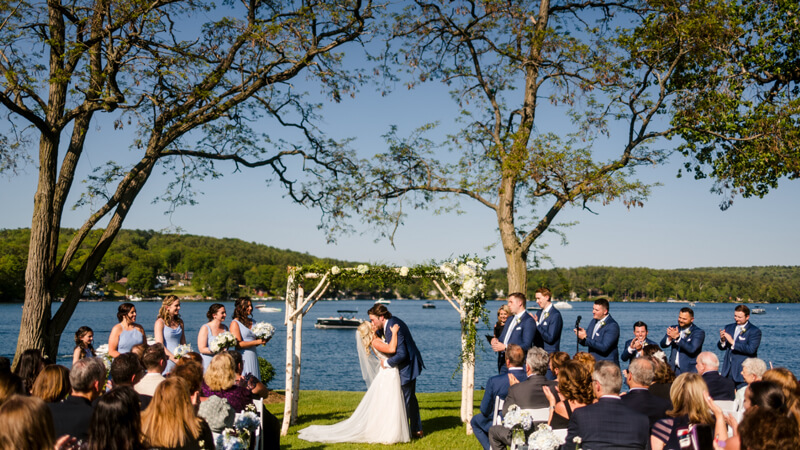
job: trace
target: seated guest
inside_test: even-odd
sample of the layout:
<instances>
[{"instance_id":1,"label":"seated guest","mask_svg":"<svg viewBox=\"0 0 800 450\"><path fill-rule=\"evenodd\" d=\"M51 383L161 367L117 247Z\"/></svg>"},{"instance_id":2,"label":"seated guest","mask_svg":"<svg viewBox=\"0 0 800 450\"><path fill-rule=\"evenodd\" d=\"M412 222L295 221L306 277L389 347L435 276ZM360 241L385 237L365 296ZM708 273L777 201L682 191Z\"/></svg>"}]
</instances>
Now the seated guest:
<instances>
[{"instance_id":1,"label":"seated guest","mask_svg":"<svg viewBox=\"0 0 800 450\"><path fill-rule=\"evenodd\" d=\"M233 357L236 368L236 384L247 389L250 393L251 399L267 398L269 394L269 389L252 374L242 375L244 365L242 354L236 351L227 351ZM266 449L280 449L280 437L281 421L262 405L261 417L262 415L261 431L263 447Z\"/></svg>"},{"instance_id":2,"label":"seated guest","mask_svg":"<svg viewBox=\"0 0 800 450\"><path fill-rule=\"evenodd\" d=\"M142 443L139 396L130 386L117 386L98 399L89 427L88 439L84 450L103 450L108 449L131 450L143 450L148 447Z\"/></svg>"},{"instance_id":3,"label":"seated guest","mask_svg":"<svg viewBox=\"0 0 800 450\"><path fill-rule=\"evenodd\" d=\"M650 428L659 420L666 417L666 411L672 408L671 402L651 393L648 388L652 383L655 374L654 369L654 365L649 358L641 357L635 359L631 362L627 371L627 382L630 389L628 393L622 397L623 404L649 417Z\"/></svg>"},{"instance_id":4,"label":"seated guest","mask_svg":"<svg viewBox=\"0 0 800 450\"><path fill-rule=\"evenodd\" d=\"M761 380L772 382L782 387L787 407L790 413L798 420L798 424L800 424L800 387L794 374L786 368L780 367L768 370L764 374Z\"/></svg>"},{"instance_id":5,"label":"seated guest","mask_svg":"<svg viewBox=\"0 0 800 450\"><path fill-rule=\"evenodd\" d=\"M152 397L156 388L165 378L162 374L166 367L168 359L163 344L155 343L147 348L142 358L142 362L146 370L145 375L138 382L134 384L134 389L140 394Z\"/></svg>"},{"instance_id":6,"label":"seated guest","mask_svg":"<svg viewBox=\"0 0 800 450\"><path fill-rule=\"evenodd\" d=\"M22 380L24 392L30 395L34 383L39 374L45 368L45 362L41 350L35 349L28 349L23 352L18 363L14 373Z\"/></svg>"},{"instance_id":7,"label":"seated guest","mask_svg":"<svg viewBox=\"0 0 800 450\"><path fill-rule=\"evenodd\" d=\"M250 393L247 389L235 383L236 378L234 358L227 352L221 352L213 357L204 375L204 382L201 388L202 396L207 397L214 395L227 399L229 403L237 413L242 411L251 401Z\"/></svg>"},{"instance_id":8,"label":"seated guest","mask_svg":"<svg viewBox=\"0 0 800 450\"><path fill-rule=\"evenodd\" d=\"M586 352L577 352L573 357L573 361L583 364L586 368L591 374L593 372L596 359L590 354Z\"/></svg>"},{"instance_id":9,"label":"seated guest","mask_svg":"<svg viewBox=\"0 0 800 450\"><path fill-rule=\"evenodd\" d=\"M199 352L188 352L181 357L176 364L181 364L182 360L183 362L190 361L194 361L200 363L202 366L202 358Z\"/></svg>"},{"instance_id":10,"label":"seated guest","mask_svg":"<svg viewBox=\"0 0 800 450\"><path fill-rule=\"evenodd\" d=\"M775 410L769 410L763 411L759 408L753 408L745 413L742 421L738 427L738 435L742 449L753 450L800 449L800 431L795 420L785 414Z\"/></svg>"},{"instance_id":11,"label":"seated guest","mask_svg":"<svg viewBox=\"0 0 800 450\"><path fill-rule=\"evenodd\" d=\"M556 380L558 375L559 370L568 362L570 361L570 357L568 353L560 351L550 354L547 374L552 374L552 380Z\"/></svg>"},{"instance_id":12,"label":"seated guest","mask_svg":"<svg viewBox=\"0 0 800 450\"><path fill-rule=\"evenodd\" d=\"M566 429L573 411L592 403L594 399L594 394L592 388L591 372L582 364L570 360L559 370L557 398L549 388L542 389L548 400L550 408L550 416L547 423L554 429Z\"/></svg>"},{"instance_id":13,"label":"seated guest","mask_svg":"<svg viewBox=\"0 0 800 450\"><path fill-rule=\"evenodd\" d=\"M654 365L654 376L653 383L647 388L651 393L671 402L670 393L670 388L675 379L675 375L667 361L665 353L657 346L646 345L643 352L645 356L649 358Z\"/></svg>"},{"instance_id":14,"label":"seated guest","mask_svg":"<svg viewBox=\"0 0 800 450\"><path fill-rule=\"evenodd\" d=\"M742 369L741 373L744 380L748 385L754 382L760 381L767 370L766 362L758 358L747 358L742 363ZM745 409L744 407L745 391L747 386L744 386L737 389L735 396L736 407L736 411L741 413Z\"/></svg>"},{"instance_id":15,"label":"seated guest","mask_svg":"<svg viewBox=\"0 0 800 450\"><path fill-rule=\"evenodd\" d=\"M12 373L11 368L11 362L8 358L4 356L0 356L0 375Z\"/></svg>"},{"instance_id":16,"label":"seated guest","mask_svg":"<svg viewBox=\"0 0 800 450\"><path fill-rule=\"evenodd\" d=\"M0 433L0 449L59 449L64 440L60 439L57 445L54 433L53 418L46 404L39 397L15 394L9 397L0 407L0 423L3 429Z\"/></svg>"},{"instance_id":17,"label":"seated guest","mask_svg":"<svg viewBox=\"0 0 800 450\"><path fill-rule=\"evenodd\" d=\"M543 387L551 387L556 386L554 382L546 380L545 375L547 371L549 360L548 354L542 348L533 347L528 350L526 363L529 374L528 378L524 381L511 385L503 407L503 414L507 413L510 406L515 405L523 409L547 408L549 404L548 400L543 391ZM511 444L512 430L501 425L495 425L489 428L489 441L493 449L503 449Z\"/></svg>"},{"instance_id":18,"label":"seated guest","mask_svg":"<svg viewBox=\"0 0 800 450\"><path fill-rule=\"evenodd\" d=\"M782 389L778 384L766 381L755 381L745 388L744 409L744 417L753 414L775 413L779 415L793 419L788 411L784 395ZM719 406L708 397L707 402L708 406L715 416L715 429L717 448L724 448L728 450L738 450L742 448L747 449L752 448L743 446L740 438L739 425L732 415L725 416ZM728 426L732 428L733 434L730 438L724 439L728 434ZM776 449L791 448L800 448L800 447L767 447ZM795 420L790 420L799 431Z\"/></svg>"},{"instance_id":19,"label":"seated guest","mask_svg":"<svg viewBox=\"0 0 800 450\"><path fill-rule=\"evenodd\" d=\"M197 415L191 401L189 385L181 376L171 376L158 386L150 406L142 413L142 432L151 449L198 449L203 448L202 443L209 445L214 441L211 430L206 422Z\"/></svg>"},{"instance_id":20,"label":"seated guest","mask_svg":"<svg viewBox=\"0 0 800 450\"><path fill-rule=\"evenodd\" d=\"M5 372L0 371L0 405L2 405L5 400L16 394L24 394L23 386L21 379L9 371Z\"/></svg>"},{"instance_id":21,"label":"seated guest","mask_svg":"<svg viewBox=\"0 0 800 450\"><path fill-rule=\"evenodd\" d=\"M649 422L648 417L625 406L619 396L622 385L622 378L619 366L610 361L598 361L592 376L594 392L597 402L574 411L568 426L565 449L572 445L576 437L581 437L583 449L617 449L621 448L636 449L645 449L649 432Z\"/></svg>"},{"instance_id":22,"label":"seated guest","mask_svg":"<svg viewBox=\"0 0 800 450\"><path fill-rule=\"evenodd\" d=\"M268 396L269 391L265 385L254 375L249 373L245 375L242 374L244 366L243 355L237 351L229 351L228 353L233 357L236 368L236 378L235 383L246 388L250 393L252 399L265 398Z\"/></svg>"},{"instance_id":23,"label":"seated guest","mask_svg":"<svg viewBox=\"0 0 800 450\"><path fill-rule=\"evenodd\" d=\"M713 441L715 421L709 410L706 400L708 392L705 382L699 374L691 372L684 372L676 378L670 390L671 399L673 408L667 412L667 418L660 420L653 426L650 441L652 450L673 449L681 448L680 439L688 433L690 428L695 429L697 434L703 434L698 438L708 442Z\"/></svg>"},{"instance_id":24,"label":"seated guest","mask_svg":"<svg viewBox=\"0 0 800 450\"><path fill-rule=\"evenodd\" d=\"M70 372L69 379L71 387L71 394L64 401L57 403L49 403L48 405L52 413L56 436L69 435L79 440L87 440L90 420L94 409L92 402L100 396L104 389L106 378L106 368L101 358L88 357L74 363Z\"/></svg>"},{"instance_id":25,"label":"seated guest","mask_svg":"<svg viewBox=\"0 0 800 450\"><path fill-rule=\"evenodd\" d=\"M144 369L141 364L139 358L132 352L128 353L123 353L113 360L109 373L114 387L127 386L132 388L141 380L144 375ZM143 410L147 407L152 397L151 396L137 393L140 400L140 409Z\"/></svg>"},{"instance_id":26,"label":"seated guest","mask_svg":"<svg viewBox=\"0 0 800 450\"><path fill-rule=\"evenodd\" d=\"M696 365L697 372L702 375L703 379L706 383L709 393L713 400L731 401L735 400L735 384L732 379L720 375L719 370L719 361L716 355L711 352L706 351L700 353L697 358Z\"/></svg>"},{"instance_id":27,"label":"seated guest","mask_svg":"<svg viewBox=\"0 0 800 450\"><path fill-rule=\"evenodd\" d=\"M492 424L495 403L497 398L505 400L510 386L509 377L513 375L517 381L525 381L527 377L524 366L524 354L520 346L513 344L509 344L505 352L506 363L508 370L508 374L501 374L490 377L487 381L482 401L480 407L480 412L472 418L471 423L475 436L484 449L488 450L489 446L488 431Z\"/></svg>"},{"instance_id":28,"label":"seated guest","mask_svg":"<svg viewBox=\"0 0 800 450\"><path fill-rule=\"evenodd\" d=\"M60 365L49 365L44 368L35 381L31 394L40 398L47 403L58 402L64 400L71 391L71 387L69 381L69 369Z\"/></svg>"}]
</instances>

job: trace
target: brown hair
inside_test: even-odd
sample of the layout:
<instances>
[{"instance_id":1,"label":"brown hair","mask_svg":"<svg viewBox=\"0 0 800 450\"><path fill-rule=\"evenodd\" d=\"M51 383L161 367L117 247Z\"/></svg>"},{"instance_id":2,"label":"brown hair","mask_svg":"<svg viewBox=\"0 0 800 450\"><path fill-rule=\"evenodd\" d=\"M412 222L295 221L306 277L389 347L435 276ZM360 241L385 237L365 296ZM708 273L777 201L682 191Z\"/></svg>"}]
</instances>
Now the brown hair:
<instances>
[{"instance_id":1,"label":"brown hair","mask_svg":"<svg viewBox=\"0 0 800 450\"><path fill-rule=\"evenodd\" d=\"M552 294L550 290L548 288L544 287L540 288L535 291L535 294L541 294L546 297L551 298L552 298Z\"/></svg>"},{"instance_id":2,"label":"brown hair","mask_svg":"<svg viewBox=\"0 0 800 450\"><path fill-rule=\"evenodd\" d=\"M786 404L790 412L793 414L800 425L800 393L797 379L789 369L781 367L776 367L765 372L762 378L763 381L769 381L778 384L782 388L785 398Z\"/></svg>"},{"instance_id":3,"label":"brown hair","mask_svg":"<svg viewBox=\"0 0 800 450\"><path fill-rule=\"evenodd\" d=\"M156 369L160 367L162 362L167 360L167 356L163 344L157 342L147 348L141 358L141 362L148 371Z\"/></svg>"},{"instance_id":4,"label":"brown hair","mask_svg":"<svg viewBox=\"0 0 800 450\"><path fill-rule=\"evenodd\" d=\"M381 304L374 304L368 311L368 315L373 315L379 317L383 317L388 320L393 316L388 310L385 305Z\"/></svg>"},{"instance_id":5,"label":"brown hair","mask_svg":"<svg viewBox=\"0 0 800 450\"><path fill-rule=\"evenodd\" d=\"M738 426L738 433L740 438L741 448L751 450L800 449L800 430L797 423L793 418L774 410L766 410L756 407L752 407L745 412L742 420Z\"/></svg>"},{"instance_id":6,"label":"brown hair","mask_svg":"<svg viewBox=\"0 0 800 450\"><path fill-rule=\"evenodd\" d=\"M558 373L565 364L570 361L570 357L568 353L559 351L560 352L555 352L550 355L550 363L551 369L554 373Z\"/></svg>"},{"instance_id":7,"label":"brown hair","mask_svg":"<svg viewBox=\"0 0 800 450\"><path fill-rule=\"evenodd\" d=\"M586 352L577 352L573 357L573 361L582 364L587 369L590 374L593 372L596 359L590 354Z\"/></svg>"},{"instance_id":8,"label":"brown hair","mask_svg":"<svg viewBox=\"0 0 800 450\"><path fill-rule=\"evenodd\" d=\"M93 330L87 326L82 326L75 332L75 339L76 347L80 348L79 359L84 359L87 355L87 351L91 351L89 356L93 357L97 355L92 345L87 346L82 340L85 335L89 333L93 334Z\"/></svg>"},{"instance_id":9,"label":"brown hair","mask_svg":"<svg viewBox=\"0 0 800 450\"><path fill-rule=\"evenodd\" d=\"M50 365L45 367L36 379L32 389L31 394L42 399L44 401L49 403L58 402L64 399L71 391L71 385L69 379L70 370L65 367L60 365Z\"/></svg>"},{"instance_id":10,"label":"brown hair","mask_svg":"<svg viewBox=\"0 0 800 450\"><path fill-rule=\"evenodd\" d=\"M224 308L224 305L217 303L213 303L215 304L210 305L209 309L206 315L209 321L213 320L213 316L222 308Z\"/></svg>"},{"instance_id":11,"label":"brown hair","mask_svg":"<svg viewBox=\"0 0 800 450\"><path fill-rule=\"evenodd\" d=\"M135 309L135 307L132 303L126 302L119 305L117 314L118 322L122 322L124 318L128 315L131 310Z\"/></svg>"},{"instance_id":12,"label":"brown hair","mask_svg":"<svg viewBox=\"0 0 800 450\"><path fill-rule=\"evenodd\" d=\"M202 365L202 359L201 355L197 352L186 352L177 362L178 366L182 364L186 361L191 361L199 363Z\"/></svg>"},{"instance_id":13,"label":"brown hair","mask_svg":"<svg viewBox=\"0 0 800 450\"><path fill-rule=\"evenodd\" d=\"M0 406L0 421L3 425L3 431L0 435L0 449L52 449L55 442L53 419L50 410L43 400L37 397L18 395L13 395Z\"/></svg>"},{"instance_id":14,"label":"brown hair","mask_svg":"<svg viewBox=\"0 0 800 450\"><path fill-rule=\"evenodd\" d=\"M525 364L526 354L519 345L509 344L506 349L505 354L508 365L514 367L524 367Z\"/></svg>"},{"instance_id":15,"label":"brown hair","mask_svg":"<svg viewBox=\"0 0 800 450\"><path fill-rule=\"evenodd\" d=\"M213 357L204 375L204 381L212 391L223 391L231 387L235 383L236 372L235 363L232 356L222 351Z\"/></svg>"},{"instance_id":16,"label":"brown hair","mask_svg":"<svg viewBox=\"0 0 800 450\"><path fill-rule=\"evenodd\" d=\"M180 316L180 314L176 314L173 316L169 314L168 308L176 301L180 302L180 300L177 296L173 295L167 295L164 299L158 313L158 318L161 318L164 322L166 326L173 327L177 325L183 326L183 321Z\"/></svg>"},{"instance_id":17,"label":"brown hair","mask_svg":"<svg viewBox=\"0 0 800 450\"><path fill-rule=\"evenodd\" d=\"M585 364L572 360L574 361L567 361L559 371L558 376L558 381L559 391L567 400L571 400L586 405L591 404L594 400L594 395L591 384L592 380L592 372L587 368Z\"/></svg>"},{"instance_id":18,"label":"brown hair","mask_svg":"<svg viewBox=\"0 0 800 450\"><path fill-rule=\"evenodd\" d=\"M150 447L174 448L183 447L190 438L197 439L201 433L201 420L196 416L190 398L189 385L182 377L171 376L159 384L148 407L142 414L142 433L145 437Z\"/></svg>"},{"instance_id":19,"label":"brown hair","mask_svg":"<svg viewBox=\"0 0 800 450\"><path fill-rule=\"evenodd\" d=\"M235 302L233 318L237 320L243 324L248 328L252 326L252 318L247 314L247 310L248 306L252 306L252 300L248 297L239 297Z\"/></svg>"},{"instance_id":20,"label":"brown hair","mask_svg":"<svg viewBox=\"0 0 800 450\"><path fill-rule=\"evenodd\" d=\"M653 383L670 384L675 380L675 374L665 359L667 356L656 356L660 351L663 355L663 351L656 345L646 345L643 349L643 355L649 358L654 365L654 374Z\"/></svg>"},{"instance_id":21,"label":"brown hair","mask_svg":"<svg viewBox=\"0 0 800 450\"><path fill-rule=\"evenodd\" d=\"M699 424L714 425L715 421L709 410L704 396L709 392L707 386L701 375L687 372L678 376L673 383L670 389L670 398L674 407L665 413L671 417L688 416L690 424Z\"/></svg>"},{"instance_id":22,"label":"brown hair","mask_svg":"<svg viewBox=\"0 0 800 450\"><path fill-rule=\"evenodd\" d=\"M181 359L178 364L173 370L170 375L170 377L179 377L184 379L187 383L190 393L190 394L198 391L201 389L201 385L203 381L203 375L202 364L188 359Z\"/></svg>"}]
</instances>

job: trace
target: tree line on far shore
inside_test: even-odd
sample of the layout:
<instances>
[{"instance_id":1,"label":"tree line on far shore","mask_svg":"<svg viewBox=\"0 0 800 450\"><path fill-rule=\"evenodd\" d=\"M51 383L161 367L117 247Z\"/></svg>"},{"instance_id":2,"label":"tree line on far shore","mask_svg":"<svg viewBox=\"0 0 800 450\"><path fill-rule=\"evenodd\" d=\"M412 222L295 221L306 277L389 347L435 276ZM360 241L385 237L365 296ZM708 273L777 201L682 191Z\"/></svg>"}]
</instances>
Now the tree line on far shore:
<instances>
[{"instance_id":1,"label":"tree line on far shore","mask_svg":"<svg viewBox=\"0 0 800 450\"><path fill-rule=\"evenodd\" d=\"M138 294L165 293L157 288L159 275L169 278L172 289L179 283L186 286L180 290L183 295L222 298L249 295L281 297L285 294L288 266L310 264L352 266L359 263L317 257L307 254L234 239L221 239L203 236L168 234L142 230L122 230L94 274L98 288L106 292L125 290ZM529 270L528 294L531 299L535 290L543 286L550 287L555 298L567 300L577 297L585 300L600 296L607 296L616 301L641 301L674 299L695 301L800 302L800 267L770 266L769 267L709 268L662 270L643 268L592 267ZM24 298L24 278L30 229L0 230L0 301L14 301ZM413 280L401 286L376 286L366 281L336 287L340 296L377 296L391 298L429 298L436 295L430 280ZM507 284L505 269L494 269L487 274L488 297L504 297ZM66 241L75 230L63 229L61 239ZM62 290L66 288L77 268L70 270ZM126 285L117 283L127 277Z\"/></svg>"}]
</instances>

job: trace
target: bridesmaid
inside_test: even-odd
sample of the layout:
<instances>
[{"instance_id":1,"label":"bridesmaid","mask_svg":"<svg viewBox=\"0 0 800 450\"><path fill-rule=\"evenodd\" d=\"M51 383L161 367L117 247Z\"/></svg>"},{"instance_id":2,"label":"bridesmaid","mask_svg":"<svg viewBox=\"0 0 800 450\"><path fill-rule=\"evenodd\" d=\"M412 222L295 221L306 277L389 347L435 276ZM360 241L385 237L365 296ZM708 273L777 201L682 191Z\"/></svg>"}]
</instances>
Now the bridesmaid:
<instances>
[{"instance_id":1,"label":"bridesmaid","mask_svg":"<svg viewBox=\"0 0 800 450\"><path fill-rule=\"evenodd\" d=\"M130 352L132 347L138 344L146 344L146 339L144 330L142 326L135 322L137 314L135 307L132 303L125 302L121 304L118 308L117 316L119 323L112 328L109 338L108 347L108 353L111 357L115 358L121 354Z\"/></svg>"},{"instance_id":2,"label":"bridesmaid","mask_svg":"<svg viewBox=\"0 0 800 450\"><path fill-rule=\"evenodd\" d=\"M226 326L223 322L226 317L226 311L223 304L215 303L210 306L206 315L209 320L209 322L200 328L197 341L198 346L198 350L203 360L203 368L205 372L215 353L212 352L209 347L213 339L222 332L227 330Z\"/></svg>"},{"instance_id":3,"label":"bridesmaid","mask_svg":"<svg viewBox=\"0 0 800 450\"><path fill-rule=\"evenodd\" d=\"M232 333L237 341L237 348L243 359L243 365L242 376L252 375L259 379L260 373L256 349L258 345L265 344L268 340L257 338L250 329L253 324L251 316L253 308L251 299L247 297L240 297L235 301L234 319L231 324L230 329Z\"/></svg>"},{"instance_id":4,"label":"bridesmaid","mask_svg":"<svg viewBox=\"0 0 800 450\"><path fill-rule=\"evenodd\" d=\"M173 353L178 346L186 343L184 331L184 323L180 316L180 299L174 295L168 295L162 302L154 328L155 340L163 345L169 360L163 374L165 375L173 370L177 362Z\"/></svg>"}]
</instances>

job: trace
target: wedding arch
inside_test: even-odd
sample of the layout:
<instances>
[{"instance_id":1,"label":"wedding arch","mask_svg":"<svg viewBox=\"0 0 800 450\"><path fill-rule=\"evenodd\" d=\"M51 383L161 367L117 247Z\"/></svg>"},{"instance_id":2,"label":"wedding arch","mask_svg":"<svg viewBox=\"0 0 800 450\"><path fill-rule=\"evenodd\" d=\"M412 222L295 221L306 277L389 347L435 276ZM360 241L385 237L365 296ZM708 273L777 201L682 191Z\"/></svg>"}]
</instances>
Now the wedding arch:
<instances>
[{"instance_id":1,"label":"wedding arch","mask_svg":"<svg viewBox=\"0 0 800 450\"><path fill-rule=\"evenodd\" d=\"M305 316L333 283L351 280L363 280L389 284L402 282L416 278L429 278L439 292L459 313L461 325L461 349L460 358L462 375L461 420L465 423L467 435L472 433L470 422L473 409L475 354L475 347L477 340L477 322L487 319L484 276L486 261L475 257L463 256L437 265L420 265L412 267L401 267L378 265L359 265L353 268L313 265L287 268L289 272L285 302L286 348L286 364L285 405L281 435L287 435L289 426L295 424L298 416L299 388L301 369L302 339L302 323ZM304 280L318 280L311 293L306 296L302 284Z\"/></svg>"}]
</instances>

